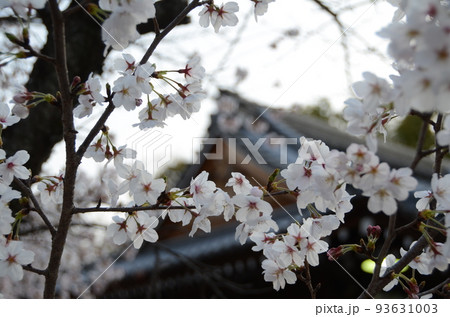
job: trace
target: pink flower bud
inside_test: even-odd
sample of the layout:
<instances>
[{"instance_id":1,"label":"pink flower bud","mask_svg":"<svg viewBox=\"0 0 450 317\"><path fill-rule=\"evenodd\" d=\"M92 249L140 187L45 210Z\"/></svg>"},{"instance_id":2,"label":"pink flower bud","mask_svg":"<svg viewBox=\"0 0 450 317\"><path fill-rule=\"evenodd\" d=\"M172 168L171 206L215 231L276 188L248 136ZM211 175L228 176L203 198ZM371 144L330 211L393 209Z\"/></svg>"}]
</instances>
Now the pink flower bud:
<instances>
[{"instance_id":1,"label":"pink flower bud","mask_svg":"<svg viewBox=\"0 0 450 317\"><path fill-rule=\"evenodd\" d=\"M381 235L381 227L377 225L375 226L371 226L370 224L367 228L367 236L371 239L378 239Z\"/></svg>"},{"instance_id":2,"label":"pink flower bud","mask_svg":"<svg viewBox=\"0 0 450 317\"><path fill-rule=\"evenodd\" d=\"M23 91L25 92L21 92L13 96L14 103L15 102L19 104L23 104L32 99L33 99L33 94L27 91Z\"/></svg>"}]
</instances>

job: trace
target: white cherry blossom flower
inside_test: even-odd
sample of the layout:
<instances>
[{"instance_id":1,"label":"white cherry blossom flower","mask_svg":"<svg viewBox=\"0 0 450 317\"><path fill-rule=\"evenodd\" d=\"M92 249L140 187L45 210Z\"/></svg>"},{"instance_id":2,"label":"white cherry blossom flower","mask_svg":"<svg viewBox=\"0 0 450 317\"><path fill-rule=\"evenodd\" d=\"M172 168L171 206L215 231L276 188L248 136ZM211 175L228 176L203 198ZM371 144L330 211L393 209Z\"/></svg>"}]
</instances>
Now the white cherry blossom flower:
<instances>
[{"instance_id":1,"label":"white cherry blossom flower","mask_svg":"<svg viewBox=\"0 0 450 317\"><path fill-rule=\"evenodd\" d=\"M273 245L273 244L276 240L276 234L272 232L268 233L262 232L253 232L250 236L250 238L256 245L252 247L252 250L256 252L260 251L264 249L269 245Z\"/></svg>"},{"instance_id":2,"label":"white cherry blossom flower","mask_svg":"<svg viewBox=\"0 0 450 317\"><path fill-rule=\"evenodd\" d=\"M27 265L32 263L34 259L34 253L31 251L23 249L23 242L11 240L6 245L0 244L0 276L8 276L14 281L20 281L23 277L23 272L22 265Z\"/></svg>"},{"instance_id":3,"label":"white cherry blossom flower","mask_svg":"<svg viewBox=\"0 0 450 317\"><path fill-rule=\"evenodd\" d=\"M287 169L281 170L280 175L286 179L286 184L290 190L294 190L297 188L301 190L307 189L311 184L311 179L312 173L310 168L306 167L302 164L293 163L288 165Z\"/></svg>"},{"instance_id":4,"label":"white cherry blossom flower","mask_svg":"<svg viewBox=\"0 0 450 317\"><path fill-rule=\"evenodd\" d=\"M137 230L135 221L129 217L125 219L119 216L113 216L113 222L107 228L106 235L113 238L113 242L118 245L124 244L128 237L132 237Z\"/></svg>"},{"instance_id":5,"label":"white cherry blossom flower","mask_svg":"<svg viewBox=\"0 0 450 317\"><path fill-rule=\"evenodd\" d=\"M97 162L102 162L106 157L106 145L103 144L102 139L103 138L100 138L94 143L89 146L86 151L84 155L87 158L92 158Z\"/></svg>"},{"instance_id":6,"label":"white cherry blossom flower","mask_svg":"<svg viewBox=\"0 0 450 317\"><path fill-rule=\"evenodd\" d=\"M122 58L120 58L114 61L114 69L116 70L123 75L127 74L131 75L135 72L137 65L135 58L130 54L126 53L122 53Z\"/></svg>"},{"instance_id":7,"label":"white cherry blossom flower","mask_svg":"<svg viewBox=\"0 0 450 317\"><path fill-rule=\"evenodd\" d=\"M249 195L251 188L252 190L252 186L245 176L240 173L234 172L232 172L232 178L230 178L225 186L232 186L235 193L238 194Z\"/></svg>"},{"instance_id":8,"label":"white cherry blossom flower","mask_svg":"<svg viewBox=\"0 0 450 317\"><path fill-rule=\"evenodd\" d=\"M20 121L20 118L17 116L11 115L11 112L9 106L5 103L1 103L0 101L0 125L1 125L3 129L16 123Z\"/></svg>"},{"instance_id":9,"label":"white cherry blossom flower","mask_svg":"<svg viewBox=\"0 0 450 317\"><path fill-rule=\"evenodd\" d=\"M387 215L393 215L397 210L397 203L392 192L388 189L383 187L378 187L380 188L373 189L364 192L363 195L370 197L368 203L368 208L371 212L376 213L383 211Z\"/></svg>"},{"instance_id":10,"label":"white cherry blossom flower","mask_svg":"<svg viewBox=\"0 0 450 317\"><path fill-rule=\"evenodd\" d=\"M135 248L138 249L141 247L144 240L153 243L158 240L158 234L154 229L158 224L158 219L153 216L149 216L146 212L142 211L138 211L134 219L136 222L136 231L131 233L131 239Z\"/></svg>"},{"instance_id":11,"label":"white cherry blossom flower","mask_svg":"<svg viewBox=\"0 0 450 317\"><path fill-rule=\"evenodd\" d=\"M228 2L219 7L212 5L206 4L203 8L199 14L200 18L199 22L202 27L208 27L210 22L214 29L217 34L221 26L234 26L238 23L238 19L235 14L239 9L239 5L235 2Z\"/></svg>"},{"instance_id":12,"label":"white cherry blossom flower","mask_svg":"<svg viewBox=\"0 0 450 317\"><path fill-rule=\"evenodd\" d=\"M25 167L21 165L25 164L29 160L30 156L27 151L21 150L16 152L13 156L7 158L5 162L0 164L0 175L2 175L3 183L6 184L10 184L13 180L14 176L20 179L27 179L30 175L30 171Z\"/></svg>"},{"instance_id":13,"label":"white cherry blossom flower","mask_svg":"<svg viewBox=\"0 0 450 317\"><path fill-rule=\"evenodd\" d=\"M211 232L211 223L206 214L202 214L195 216L194 219L191 231L190 230L189 236L192 237L198 229L200 229L205 232L207 233Z\"/></svg>"},{"instance_id":14,"label":"white cherry blossom flower","mask_svg":"<svg viewBox=\"0 0 450 317\"><path fill-rule=\"evenodd\" d=\"M187 82L190 83L200 81L204 78L205 74L205 68L201 66L200 61L201 61L199 56L198 55L194 55L187 63L184 69L180 70L179 72L183 74Z\"/></svg>"},{"instance_id":15,"label":"white cherry blossom flower","mask_svg":"<svg viewBox=\"0 0 450 317\"><path fill-rule=\"evenodd\" d=\"M47 177L38 183L38 189L40 193L40 198L43 204L47 206L57 204L62 204L63 200L63 188L64 182L63 173L58 176L52 177Z\"/></svg>"},{"instance_id":16,"label":"white cherry blossom flower","mask_svg":"<svg viewBox=\"0 0 450 317\"><path fill-rule=\"evenodd\" d=\"M233 203L237 206L240 207L236 213L236 219L241 222L245 222L254 220L258 218L262 214L270 214L273 210L271 205L267 201L262 200L258 197L252 196L237 195L232 198Z\"/></svg>"},{"instance_id":17,"label":"white cherry blossom flower","mask_svg":"<svg viewBox=\"0 0 450 317\"><path fill-rule=\"evenodd\" d=\"M145 169L143 162L136 159L132 165L122 164L116 166L117 173L124 181L119 184L118 189L119 194L123 194L128 191L132 188L136 188L135 187L140 175Z\"/></svg>"},{"instance_id":18,"label":"white cherry blossom flower","mask_svg":"<svg viewBox=\"0 0 450 317\"><path fill-rule=\"evenodd\" d=\"M304 262L305 254L298 249L296 240L294 237L287 235L289 236L283 236L283 241L278 240L273 244L272 249L280 253L278 257L280 263L283 263L286 267L294 264L300 267L304 267Z\"/></svg>"},{"instance_id":19,"label":"white cherry blossom flower","mask_svg":"<svg viewBox=\"0 0 450 317\"><path fill-rule=\"evenodd\" d=\"M128 111L134 110L137 106L137 102L136 100L140 98L142 93L138 86L136 81L136 77L131 75L126 74L118 78L114 83L113 89L112 89L115 93L112 101L116 107L122 106Z\"/></svg>"},{"instance_id":20,"label":"white cherry blossom flower","mask_svg":"<svg viewBox=\"0 0 450 317\"><path fill-rule=\"evenodd\" d=\"M166 185L163 179L154 179L150 173L143 171L138 177L136 182L132 184L130 182L130 190L132 191L134 200L137 205L142 205L146 203L146 202L152 205L156 204L158 196L165 190Z\"/></svg>"},{"instance_id":21,"label":"white cherry blossom flower","mask_svg":"<svg viewBox=\"0 0 450 317\"><path fill-rule=\"evenodd\" d=\"M372 73L368 72L364 72L363 75L364 81L360 81L353 84L352 87L355 93L358 97L362 98L365 106L373 109L381 105L385 105L391 102L393 98L392 88L386 80L378 77Z\"/></svg>"},{"instance_id":22,"label":"white cherry blossom flower","mask_svg":"<svg viewBox=\"0 0 450 317\"><path fill-rule=\"evenodd\" d=\"M430 207L430 202L433 197L433 193L431 191L427 190L423 191L418 191L414 193L414 197L417 198L421 198L417 201L416 206L417 210L420 211L431 208Z\"/></svg>"},{"instance_id":23,"label":"white cherry blossom flower","mask_svg":"<svg viewBox=\"0 0 450 317\"><path fill-rule=\"evenodd\" d=\"M300 246L301 250L305 253L306 259L311 266L315 266L319 265L319 259L318 254L325 253L328 249L328 245L325 241L319 240L312 236L310 236L305 239L300 240Z\"/></svg>"},{"instance_id":24,"label":"white cherry blossom flower","mask_svg":"<svg viewBox=\"0 0 450 317\"><path fill-rule=\"evenodd\" d=\"M437 209L450 209L450 174L448 174L443 177L439 178L437 174L433 174L431 182L431 187L433 192L433 196L436 200L438 204Z\"/></svg>"},{"instance_id":25,"label":"white cherry blossom flower","mask_svg":"<svg viewBox=\"0 0 450 317\"><path fill-rule=\"evenodd\" d=\"M423 275L427 275L431 274L433 269L430 265L431 260L428 253L424 252L414 258L408 265L413 269L416 269L419 273ZM405 251L402 247L400 250L400 254L403 258L407 251ZM417 241L415 241L411 243L410 248L414 245Z\"/></svg>"},{"instance_id":26,"label":"white cherry blossom flower","mask_svg":"<svg viewBox=\"0 0 450 317\"><path fill-rule=\"evenodd\" d=\"M152 87L150 83L150 78L153 73L155 70L155 66L148 63L147 63L143 65L138 65L136 68L135 74L136 78L136 83L140 89L144 94L151 94L152 90Z\"/></svg>"},{"instance_id":27,"label":"white cherry blossom flower","mask_svg":"<svg viewBox=\"0 0 450 317\"><path fill-rule=\"evenodd\" d=\"M413 171L409 168L401 168L397 170L392 170L389 177L389 181L388 186L393 195L396 200L402 201L408 198L409 192L415 189L418 184L418 182L415 178L411 176Z\"/></svg>"},{"instance_id":28,"label":"white cherry blossom flower","mask_svg":"<svg viewBox=\"0 0 450 317\"><path fill-rule=\"evenodd\" d=\"M238 19L235 13L239 11L238 3L234 2L228 2L224 4L212 13L211 19L211 23L213 26L216 33L218 33L221 26L234 26L238 23Z\"/></svg>"},{"instance_id":29,"label":"white cherry blossom flower","mask_svg":"<svg viewBox=\"0 0 450 317\"><path fill-rule=\"evenodd\" d=\"M297 278L294 272L290 271L286 266L280 263L274 259L267 259L262 262L263 273L264 275L264 280L267 282L273 282L273 288L278 291L280 288L284 290L286 283L291 284L295 284Z\"/></svg>"},{"instance_id":30,"label":"white cherry blossom flower","mask_svg":"<svg viewBox=\"0 0 450 317\"><path fill-rule=\"evenodd\" d=\"M213 193L216 189L216 186L214 182L208 180L209 173L203 170L196 178L191 180L190 187L190 192L193 196L194 202L197 207L204 204L208 204L212 197Z\"/></svg>"}]
</instances>

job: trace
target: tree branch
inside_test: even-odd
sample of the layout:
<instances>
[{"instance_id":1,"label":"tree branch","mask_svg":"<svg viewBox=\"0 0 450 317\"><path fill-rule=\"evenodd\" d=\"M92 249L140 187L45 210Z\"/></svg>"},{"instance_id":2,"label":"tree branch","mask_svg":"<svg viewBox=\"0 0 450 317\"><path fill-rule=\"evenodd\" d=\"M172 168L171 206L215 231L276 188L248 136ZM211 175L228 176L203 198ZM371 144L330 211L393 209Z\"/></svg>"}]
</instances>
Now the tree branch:
<instances>
[{"instance_id":1,"label":"tree branch","mask_svg":"<svg viewBox=\"0 0 450 317\"><path fill-rule=\"evenodd\" d=\"M416 257L421 254L423 250L428 244L427 239L422 235L414 245L395 263L392 267L388 268L383 276L374 281L371 281L366 291L360 294L359 298L368 298L368 294L372 295L376 294L386 285L391 281L392 277L392 273L398 274L405 267ZM432 238L434 238L438 235L438 231L432 231L427 234ZM439 220L442 221L443 217Z\"/></svg>"},{"instance_id":2,"label":"tree branch","mask_svg":"<svg viewBox=\"0 0 450 317\"><path fill-rule=\"evenodd\" d=\"M87 213L94 212L127 212L129 213L137 211L156 210L170 210L191 209L195 209L195 206L171 206L169 207L157 205L147 206L125 207L102 207L80 208L73 208L73 214Z\"/></svg>"},{"instance_id":3,"label":"tree branch","mask_svg":"<svg viewBox=\"0 0 450 317\"><path fill-rule=\"evenodd\" d=\"M66 51L65 26L64 18L59 8L57 0L48 0L53 27L53 31L55 52L55 68L59 86L62 111L63 136L65 143L65 150L66 158L62 209L57 232L52 241L52 246L49 260L48 269L44 291L44 298L54 298L59 269L65 244L71 221L75 186L76 174L79 162L76 160L75 153L76 132L74 126L72 97L70 91L70 84L68 74Z\"/></svg>"},{"instance_id":4,"label":"tree branch","mask_svg":"<svg viewBox=\"0 0 450 317\"><path fill-rule=\"evenodd\" d=\"M82 158L86 151L89 146L95 137L100 131L106 122L109 117L115 109L116 108L112 102L111 100L102 115L91 130L88 135L80 146L76 152L76 158L78 162L78 164L81 162Z\"/></svg>"},{"instance_id":5,"label":"tree branch","mask_svg":"<svg viewBox=\"0 0 450 317\"><path fill-rule=\"evenodd\" d=\"M418 294L419 297L429 294L432 294L438 291L445 285L449 283L450 283L450 278L447 278L447 279L434 287L426 291L424 291Z\"/></svg>"},{"instance_id":6,"label":"tree branch","mask_svg":"<svg viewBox=\"0 0 450 317\"><path fill-rule=\"evenodd\" d=\"M410 166L411 169L414 170L421 159L427 155L429 155L423 152L423 146L425 141L426 133L428 129L428 126L431 115L427 115L425 116L421 116L422 121L423 119L422 126L420 132L419 137L416 148L416 154L414 159Z\"/></svg>"},{"instance_id":7,"label":"tree branch","mask_svg":"<svg viewBox=\"0 0 450 317\"><path fill-rule=\"evenodd\" d=\"M40 206L40 205L35 196L28 186L27 186L19 179L15 177L13 182L17 185L24 195L26 195L32 202L34 206L35 210L44 222L48 230L50 231L52 238L56 235L56 230L48 219Z\"/></svg>"},{"instance_id":8,"label":"tree branch","mask_svg":"<svg viewBox=\"0 0 450 317\"><path fill-rule=\"evenodd\" d=\"M48 271L46 268L45 270L37 269L31 266L31 264L27 265L22 265L22 268L27 271L35 273L39 275L42 275L46 277L48 276Z\"/></svg>"}]
</instances>

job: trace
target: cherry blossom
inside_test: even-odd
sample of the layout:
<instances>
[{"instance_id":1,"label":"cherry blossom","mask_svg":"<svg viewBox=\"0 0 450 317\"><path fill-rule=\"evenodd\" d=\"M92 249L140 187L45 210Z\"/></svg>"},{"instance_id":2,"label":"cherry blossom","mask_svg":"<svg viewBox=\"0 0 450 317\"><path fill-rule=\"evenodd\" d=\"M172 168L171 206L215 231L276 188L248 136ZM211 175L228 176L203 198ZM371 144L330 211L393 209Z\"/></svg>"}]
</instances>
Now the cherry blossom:
<instances>
[{"instance_id":1,"label":"cherry blossom","mask_svg":"<svg viewBox=\"0 0 450 317\"><path fill-rule=\"evenodd\" d=\"M150 216L143 211L138 211L134 217L133 217L136 222L136 231L131 233L131 239L135 248L138 249L141 247L144 240L150 242L155 243L158 239L158 234L154 229L158 224L158 220L155 216Z\"/></svg>"},{"instance_id":2,"label":"cherry blossom","mask_svg":"<svg viewBox=\"0 0 450 317\"><path fill-rule=\"evenodd\" d=\"M212 196L214 191L216 190L216 186L214 182L208 180L209 173L205 171L201 172L196 178L191 180L190 187L190 192L193 196L194 203L198 207L203 204L207 204Z\"/></svg>"},{"instance_id":3,"label":"cherry blossom","mask_svg":"<svg viewBox=\"0 0 450 317\"><path fill-rule=\"evenodd\" d=\"M276 260L277 259L273 257L267 259L262 262L262 267L264 270L263 275L264 273L264 280L268 282L272 282L274 290L284 289L286 283L290 284L294 284L296 282L297 278L294 272L290 271L287 266L283 264Z\"/></svg>"},{"instance_id":4,"label":"cherry blossom","mask_svg":"<svg viewBox=\"0 0 450 317\"><path fill-rule=\"evenodd\" d=\"M104 101L104 97L100 92L102 88L99 77L94 77L92 72L88 78L88 80L84 83L81 94L78 99L80 104L74 109L74 113L75 117L80 118L91 115L93 107L97 104L101 105Z\"/></svg>"},{"instance_id":5,"label":"cherry blossom","mask_svg":"<svg viewBox=\"0 0 450 317\"><path fill-rule=\"evenodd\" d=\"M252 189L252 186L245 176L240 173L235 172L231 172L232 178L230 178L225 186L231 186L233 187L233 191L237 194L241 194L245 195L249 194L251 189Z\"/></svg>"},{"instance_id":6,"label":"cherry blossom","mask_svg":"<svg viewBox=\"0 0 450 317\"><path fill-rule=\"evenodd\" d=\"M113 90L115 93L113 98L114 106L118 107L122 106L128 111L134 110L138 104L137 100L141 97L142 92L140 90L137 85L136 77L131 75L126 74L118 78L114 83Z\"/></svg>"},{"instance_id":7,"label":"cherry blossom","mask_svg":"<svg viewBox=\"0 0 450 317\"><path fill-rule=\"evenodd\" d=\"M37 188L40 193L40 198L42 203L47 206L53 204L62 204L63 200L63 172L58 176L50 177L46 177L41 180L38 184Z\"/></svg>"},{"instance_id":8,"label":"cherry blossom","mask_svg":"<svg viewBox=\"0 0 450 317\"><path fill-rule=\"evenodd\" d=\"M118 245L125 243L128 237L133 237L137 231L137 225L135 221L129 217L125 219L119 216L113 216L113 222L107 228L106 235L113 238L113 242Z\"/></svg>"},{"instance_id":9,"label":"cherry blossom","mask_svg":"<svg viewBox=\"0 0 450 317\"><path fill-rule=\"evenodd\" d=\"M134 201L138 205L142 205L147 202L152 205L156 203L159 196L165 189L165 183L163 179L154 179L150 173L144 171L140 173L135 183L130 183L130 190L133 194Z\"/></svg>"},{"instance_id":10,"label":"cherry blossom","mask_svg":"<svg viewBox=\"0 0 450 317\"><path fill-rule=\"evenodd\" d=\"M203 66L201 66L200 62L202 61L198 55L194 55L187 63L184 69L181 69L179 72L183 74L187 82L190 83L200 81L204 78L205 74L205 70Z\"/></svg>"},{"instance_id":11,"label":"cherry blossom","mask_svg":"<svg viewBox=\"0 0 450 317\"><path fill-rule=\"evenodd\" d=\"M305 254L299 250L297 246L297 242L295 238L291 236L283 236L283 241L278 240L273 244L272 249L280 253L278 257L279 262L284 264L289 267L292 263L300 267L304 267L304 262Z\"/></svg>"},{"instance_id":12,"label":"cherry blossom","mask_svg":"<svg viewBox=\"0 0 450 317\"><path fill-rule=\"evenodd\" d=\"M430 267L430 262L431 260L428 253L423 252L423 253L417 256L408 264L412 269L416 269L419 273L423 275L428 275L432 273L433 268ZM406 252L402 247L400 250L400 255L403 256L407 253ZM414 245L417 241L415 241L411 243L410 248Z\"/></svg>"},{"instance_id":13,"label":"cherry blossom","mask_svg":"<svg viewBox=\"0 0 450 317\"><path fill-rule=\"evenodd\" d=\"M431 186L433 193L433 197L436 199L437 203L437 209L450 209L450 174L448 174L443 177L439 178L437 174L433 174L431 182Z\"/></svg>"},{"instance_id":14,"label":"cherry blossom","mask_svg":"<svg viewBox=\"0 0 450 317\"><path fill-rule=\"evenodd\" d=\"M147 64L137 66L135 72L136 79L136 83L140 90L145 94L150 94L152 91L152 87L149 81L149 80L151 76L155 70L155 66L148 63L145 63Z\"/></svg>"},{"instance_id":15,"label":"cherry blossom","mask_svg":"<svg viewBox=\"0 0 450 317\"><path fill-rule=\"evenodd\" d=\"M294 190L297 188L300 190L303 190L307 188L311 185L311 178L312 174L311 169L307 167L302 164L293 163L288 165L287 169L282 170L280 173L286 180L286 183L289 189Z\"/></svg>"},{"instance_id":16,"label":"cherry blossom","mask_svg":"<svg viewBox=\"0 0 450 317\"><path fill-rule=\"evenodd\" d=\"M207 216L209 216L206 214L202 214L202 213L198 215L195 215L191 230L189 234L191 238L196 232L199 229L207 233L211 232L211 223Z\"/></svg>"},{"instance_id":17,"label":"cherry blossom","mask_svg":"<svg viewBox=\"0 0 450 317\"><path fill-rule=\"evenodd\" d=\"M246 196L241 194L233 197L232 200L236 206L240 207L236 213L236 220L243 222L251 221L257 219L261 214L270 214L273 210L270 204L263 200L258 197L252 196Z\"/></svg>"},{"instance_id":18,"label":"cherry blossom","mask_svg":"<svg viewBox=\"0 0 450 317\"><path fill-rule=\"evenodd\" d=\"M319 265L319 259L318 255L327 251L328 249L328 245L325 241L319 240L316 238L312 236L308 236L307 238L300 241L300 246L304 253L305 252L306 259L311 266L315 266Z\"/></svg>"},{"instance_id":19,"label":"cherry blossom","mask_svg":"<svg viewBox=\"0 0 450 317\"><path fill-rule=\"evenodd\" d=\"M35 254L31 251L23 249L23 242L11 240L4 245L0 242L0 276L9 276L12 280L17 281L23 279L23 272L22 265L27 265L33 262Z\"/></svg>"},{"instance_id":20,"label":"cherry blossom","mask_svg":"<svg viewBox=\"0 0 450 317\"><path fill-rule=\"evenodd\" d=\"M392 88L387 81L369 72L364 72L363 75L364 81L360 81L353 84L352 87L358 97L363 98L364 106L370 109L373 109L381 105L387 104L391 102L393 98Z\"/></svg>"},{"instance_id":21,"label":"cherry blossom","mask_svg":"<svg viewBox=\"0 0 450 317\"><path fill-rule=\"evenodd\" d=\"M11 113L9 106L5 103L0 103L0 124L3 129L16 123L20 121L20 117L14 115L10 115Z\"/></svg>"},{"instance_id":22,"label":"cherry blossom","mask_svg":"<svg viewBox=\"0 0 450 317\"><path fill-rule=\"evenodd\" d=\"M215 32L218 33L221 26L234 26L238 23L238 19L234 12L239 11L239 5L235 2L228 2L219 7L214 5L205 5L202 10L199 14L200 18L199 22L202 27L208 27L210 23L214 28Z\"/></svg>"},{"instance_id":23,"label":"cherry blossom","mask_svg":"<svg viewBox=\"0 0 450 317\"><path fill-rule=\"evenodd\" d=\"M30 175L30 171L25 167L21 165L25 164L29 160L30 156L25 150L21 150L16 152L13 156L7 158L5 162L0 164L0 175L2 175L3 182L6 184L10 184L13 180L14 176L21 179L27 179Z\"/></svg>"}]
</instances>

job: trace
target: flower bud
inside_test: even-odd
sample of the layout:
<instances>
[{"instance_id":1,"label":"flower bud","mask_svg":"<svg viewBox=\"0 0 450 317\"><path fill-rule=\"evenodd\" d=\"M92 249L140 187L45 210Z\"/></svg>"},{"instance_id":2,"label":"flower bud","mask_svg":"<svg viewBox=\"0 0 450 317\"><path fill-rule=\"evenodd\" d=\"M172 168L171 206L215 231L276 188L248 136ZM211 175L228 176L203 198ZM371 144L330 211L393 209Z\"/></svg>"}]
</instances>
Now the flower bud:
<instances>
[{"instance_id":1,"label":"flower bud","mask_svg":"<svg viewBox=\"0 0 450 317\"><path fill-rule=\"evenodd\" d=\"M377 225L376 226L372 226L370 224L367 228L367 235L369 239L373 240L377 240L381 235L381 227Z\"/></svg>"},{"instance_id":2,"label":"flower bud","mask_svg":"<svg viewBox=\"0 0 450 317\"><path fill-rule=\"evenodd\" d=\"M25 91L23 92L21 92L13 96L13 101L18 104L24 104L28 101L33 99L33 95L31 92Z\"/></svg>"},{"instance_id":3,"label":"flower bud","mask_svg":"<svg viewBox=\"0 0 450 317\"><path fill-rule=\"evenodd\" d=\"M334 261L335 260L341 256L343 255L343 247L341 246L339 246L335 248L330 248L327 253L328 258L330 261Z\"/></svg>"},{"instance_id":4,"label":"flower bud","mask_svg":"<svg viewBox=\"0 0 450 317\"><path fill-rule=\"evenodd\" d=\"M257 197L262 197L263 195L263 191L259 188L255 186L256 187L253 187L250 191L250 195Z\"/></svg>"}]
</instances>

